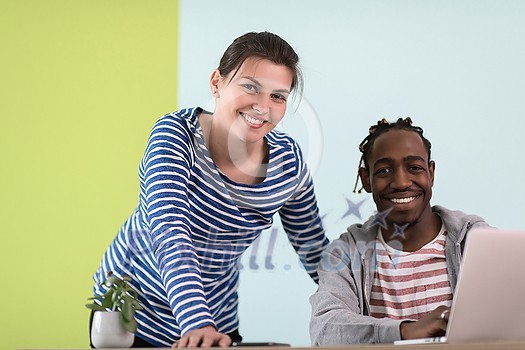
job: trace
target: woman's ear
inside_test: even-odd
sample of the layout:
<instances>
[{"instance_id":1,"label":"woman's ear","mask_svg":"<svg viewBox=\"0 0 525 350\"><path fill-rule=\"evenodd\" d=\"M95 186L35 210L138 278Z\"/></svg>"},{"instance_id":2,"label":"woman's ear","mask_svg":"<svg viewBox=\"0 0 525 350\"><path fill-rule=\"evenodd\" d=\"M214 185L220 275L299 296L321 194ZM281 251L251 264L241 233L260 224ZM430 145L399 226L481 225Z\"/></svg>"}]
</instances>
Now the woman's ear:
<instances>
[{"instance_id":1,"label":"woman's ear","mask_svg":"<svg viewBox=\"0 0 525 350\"><path fill-rule=\"evenodd\" d=\"M210 86L212 94L215 97L220 97L219 90L220 88L221 78L222 80L219 70L216 69L212 74L210 80Z\"/></svg>"},{"instance_id":2,"label":"woman's ear","mask_svg":"<svg viewBox=\"0 0 525 350\"><path fill-rule=\"evenodd\" d=\"M363 187L363 188L367 193L371 193L372 191L369 173L367 169L363 167L360 167L359 170L359 174Z\"/></svg>"}]
</instances>

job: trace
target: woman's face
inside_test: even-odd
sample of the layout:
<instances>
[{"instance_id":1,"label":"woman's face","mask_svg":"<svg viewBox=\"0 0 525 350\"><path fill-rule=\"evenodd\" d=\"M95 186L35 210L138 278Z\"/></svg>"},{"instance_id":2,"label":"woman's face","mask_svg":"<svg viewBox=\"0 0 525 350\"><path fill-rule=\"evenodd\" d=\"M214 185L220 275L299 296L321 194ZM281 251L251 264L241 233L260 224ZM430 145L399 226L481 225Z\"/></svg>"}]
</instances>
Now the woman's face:
<instances>
[{"instance_id":1,"label":"woman's face","mask_svg":"<svg viewBox=\"0 0 525 350\"><path fill-rule=\"evenodd\" d=\"M268 60L253 57L245 60L236 73L234 71L225 77L221 76L218 70L213 73L210 81L213 93L216 99L215 117L220 121L222 127L228 129L229 137L234 137L248 143L258 142L281 121L285 113L293 77L290 69L285 66L276 64Z\"/></svg>"}]
</instances>

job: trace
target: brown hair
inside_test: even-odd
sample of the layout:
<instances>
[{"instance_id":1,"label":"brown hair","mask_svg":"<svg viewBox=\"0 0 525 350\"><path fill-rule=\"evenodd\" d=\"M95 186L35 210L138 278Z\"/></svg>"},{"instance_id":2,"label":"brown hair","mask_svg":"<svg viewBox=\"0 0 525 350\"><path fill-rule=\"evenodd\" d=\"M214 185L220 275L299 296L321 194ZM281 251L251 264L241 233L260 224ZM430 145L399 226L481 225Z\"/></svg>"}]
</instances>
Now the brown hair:
<instances>
[{"instance_id":1,"label":"brown hair","mask_svg":"<svg viewBox=\"0 0 525 350\"><path fill-rule=\"evenodd\" d=\"M286 66L292 73L293 77L291 87L291 91L298 90L300 95L303 89L303 78L299 66L299 57L291 46L283 39L277 35L269 32L249 32L237 38L231 43L222 56L218 69L221 75L224 77L233 72L232 78L233 78L245 60L251 57L255 57L268 60L276 64Z\"/></svg>"}]
</instances>

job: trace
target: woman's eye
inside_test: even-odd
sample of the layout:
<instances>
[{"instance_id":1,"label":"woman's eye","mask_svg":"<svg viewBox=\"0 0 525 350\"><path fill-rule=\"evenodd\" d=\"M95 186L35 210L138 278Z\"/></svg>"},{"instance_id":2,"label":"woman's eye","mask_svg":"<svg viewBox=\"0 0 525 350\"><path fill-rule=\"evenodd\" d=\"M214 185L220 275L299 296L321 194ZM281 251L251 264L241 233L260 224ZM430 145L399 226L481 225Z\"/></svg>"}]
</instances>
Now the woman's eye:
<instances>
[{"instance_id":1,"label":"woman's eye","mask_svg":"<svg viewBox=\"0 0 525 350\"><path fill-rule=\"evenodd\" d=\"M277 100L279 102L286 102L286 97L283 95L274 93L272 94L271 95L272 99Z\"/></svg>"},{"instance_id":2,"label":"woman's eye","mask_svg":"<svg viewBox=\"0 0 525 350\"><path fill-rule=\"evenodd\" d=\"M258 93L257 87L255 85L249 84L243 84L241 85L243 89L250 93Z\"/></svg>"}]
</instances>

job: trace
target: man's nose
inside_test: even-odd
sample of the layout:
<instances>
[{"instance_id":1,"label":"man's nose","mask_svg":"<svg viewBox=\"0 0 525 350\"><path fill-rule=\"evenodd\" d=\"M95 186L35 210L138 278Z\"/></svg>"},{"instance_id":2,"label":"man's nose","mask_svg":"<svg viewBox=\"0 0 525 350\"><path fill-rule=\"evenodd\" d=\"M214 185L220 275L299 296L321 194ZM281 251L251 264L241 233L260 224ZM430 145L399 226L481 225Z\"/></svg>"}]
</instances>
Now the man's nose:
<instances>
[{"instance_id":1,"label":"man's nose","mask_svg":"<svg viewBox=\"0 0 525 350\"><path fill-rule=\"evenodd\" d=\"M397 189L405 189L410 187L411 183L410 175L406 170L402 169L396 169L394 173L392 184L392 188L393 187Z\"/></svg>"}]
</instances>

